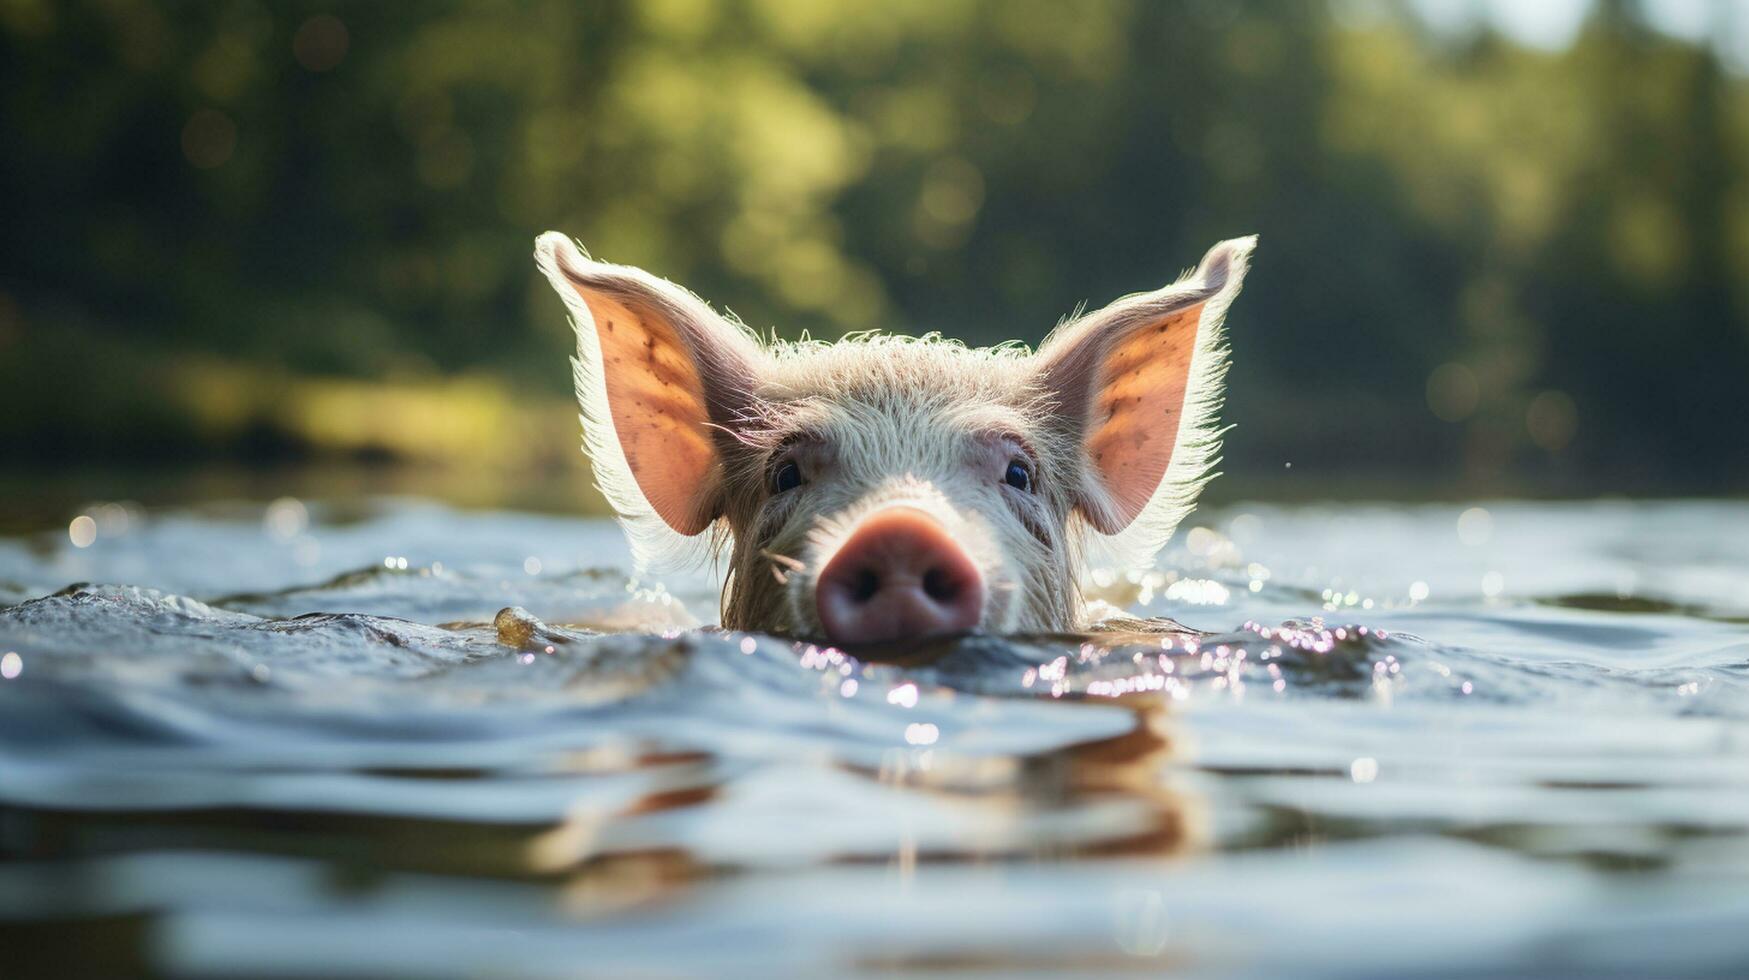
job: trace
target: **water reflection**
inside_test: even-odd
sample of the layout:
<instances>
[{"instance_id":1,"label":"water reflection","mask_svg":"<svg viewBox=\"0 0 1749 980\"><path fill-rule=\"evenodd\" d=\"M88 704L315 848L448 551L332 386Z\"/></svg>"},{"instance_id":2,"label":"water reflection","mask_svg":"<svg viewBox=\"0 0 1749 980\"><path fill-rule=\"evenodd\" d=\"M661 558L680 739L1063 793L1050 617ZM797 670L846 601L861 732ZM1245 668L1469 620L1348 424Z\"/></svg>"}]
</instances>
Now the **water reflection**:
<instances>
[{"instance_id":1,"label":"water reflection","mask_svg":"<svg viewBox=\"0 0 1749 980\"><path fill-rule=\"evenodd\" d=\"M130 773L105 772L104 755L88 756L81 805L54 804L53 780L11 786L0 812L6 864L0 865L0 912L15 922L72 916L79 928L32 929L32 941L59 965L151 961L150 949L186 914L210 907L212 891L184 887L197 868L282 889L276 901L339 903L378 901L409 875L476 883L477 899L496 906L534 902L543 917L584 920L668 905L729 875L811 859L843 867L880 866L908 881L930 866L1181 855L1207 841L1202 806L1168 780L1178 744L1157 699L1134 699L1113 735L1019 753L959 752L950 743L844 752L798 743L792 763L774 768L729 745L724 753L689 747L684 724L648 740L613 739L581 747L522 746L493 763L450 756L441 746L338 745L294 763L255 758L240 747L166 745L163 753L134 754ZM498 621L495 642L511 650L571 647L591 638L508 611ZM268 858L308 870L290 893L246 870ZM160 867L178 853L191 857L165 877L126 874L136 858ZM726 645L741 659L739 641L684 644L695 661ZM522 883L534 892L492 892L485 882ZM884 712L929 705L926 697L905 706L876 702ZM800 675L813 669L793 656L787 669ZM1080 952L1063 962L1090 961Z\"/></svg>"}]
</instances>

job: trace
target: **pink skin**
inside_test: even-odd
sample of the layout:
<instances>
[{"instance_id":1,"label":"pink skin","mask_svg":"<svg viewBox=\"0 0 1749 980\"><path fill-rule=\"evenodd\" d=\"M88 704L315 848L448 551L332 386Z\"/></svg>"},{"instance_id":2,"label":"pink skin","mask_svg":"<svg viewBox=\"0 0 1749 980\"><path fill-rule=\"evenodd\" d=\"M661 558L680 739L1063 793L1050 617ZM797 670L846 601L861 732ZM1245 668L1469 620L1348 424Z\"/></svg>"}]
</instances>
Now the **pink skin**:
<instances>
[{"instance_id":1,"label":"pink skin","mask_svg":"<svg viewBox=\"0 0 1749 980\"><path fill-rule=\"evenodd\" d=\"M854 645L966 632L977 627L982 617L985 589L982 575L961 546L930 515L911 507L893 506L870 516L838 550L817 578L815 598L820 621L832 643Z\"/></svg>"}]
</instances>

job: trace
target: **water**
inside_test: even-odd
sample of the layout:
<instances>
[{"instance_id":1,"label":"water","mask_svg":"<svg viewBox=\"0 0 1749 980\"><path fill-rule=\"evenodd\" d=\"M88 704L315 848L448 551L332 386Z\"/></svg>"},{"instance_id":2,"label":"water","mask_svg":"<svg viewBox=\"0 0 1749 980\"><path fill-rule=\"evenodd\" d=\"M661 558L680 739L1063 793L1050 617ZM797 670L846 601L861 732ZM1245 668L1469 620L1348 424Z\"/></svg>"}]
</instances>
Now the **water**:
<instances>
[{"instance_id":1,"label":"water","mask_svg":"<svg viewBox=\"0 0 1749 980\"><path fill-rule=\"evenodd\" d=\"M0 731L0 975L576 977L1169 972L1205 975L1745 975L1749 952L1749 507L1723 502L1231 507L1193 517L1156 574L1104 577L1100 596L1116 608L1209 632L971 640L880 665L769 637L709 632L715 588L703 574L630 582L619 532L601 520L460 511L411 499L340 509L287 500L180 512L97 505L66 531L0 541Z\"/></svg>"}]
</instances>

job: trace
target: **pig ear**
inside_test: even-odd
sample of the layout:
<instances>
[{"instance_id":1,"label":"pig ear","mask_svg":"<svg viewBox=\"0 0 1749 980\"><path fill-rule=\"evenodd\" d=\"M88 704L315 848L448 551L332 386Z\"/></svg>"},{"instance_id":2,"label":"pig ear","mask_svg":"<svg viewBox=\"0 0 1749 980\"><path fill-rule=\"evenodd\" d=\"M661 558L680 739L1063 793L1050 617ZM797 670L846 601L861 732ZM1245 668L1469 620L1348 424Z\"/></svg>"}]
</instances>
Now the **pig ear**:
<instances>
[{"instance_id":1,"label":"pig ear","mask_svg":"<svg viewBox=\"0 0 1749 980\"><path fill-rule=\"evenodd\" d=\"M1076 493L1077 508L1097 535L1088 535L1108 559L1125 564L1145 564L1164 545L1209 478L1222 432L1216 420L1228 361L1221 330L1224 314L1239 290L1256 237L1221 242L1208 252L1196 270L1176 283L1153 292L1129 296L1057 328L1037 354L1044 386L1054 399L1062 421L1084 452L1084 475Z\"/></svg>"},{"instance_id":2,"label":"pig ear","mask_svg":"<svg viewBox=\"0 0 1749 980\"><path fill-rule=\"evenodd\" d=\"M564 300L578 337L573 379L583 415L584 441L599 486L626 526L639 568L676 564L699 553L696 539L723 513L723 452L735 426L748 416L762 353L756 341L687 291L638 269L592 261L561 233L548 232L537 239L536 262Z\"/></svg>"}]
</instances>

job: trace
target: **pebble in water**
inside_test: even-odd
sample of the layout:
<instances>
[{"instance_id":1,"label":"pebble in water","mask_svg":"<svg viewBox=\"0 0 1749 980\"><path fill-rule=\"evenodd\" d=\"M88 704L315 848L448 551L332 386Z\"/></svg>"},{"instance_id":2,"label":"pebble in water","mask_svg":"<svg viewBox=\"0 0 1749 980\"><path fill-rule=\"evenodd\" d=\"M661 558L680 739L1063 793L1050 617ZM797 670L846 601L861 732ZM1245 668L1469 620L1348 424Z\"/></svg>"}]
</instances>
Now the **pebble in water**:
<instances>
[{"instance_id":1,"label":"pebble in water","mask_svg":"<svg viewBox=\"0 0 1749 980\"><path fill-rule=\"evenodd\" d=\"M543 623L521 606L510 606L499 611L494 618L494 626L499 643L515 648L520 648L529 644L544 627Z\"/></svg>"}]
</instances>

